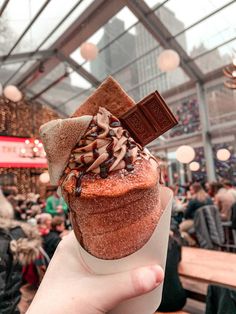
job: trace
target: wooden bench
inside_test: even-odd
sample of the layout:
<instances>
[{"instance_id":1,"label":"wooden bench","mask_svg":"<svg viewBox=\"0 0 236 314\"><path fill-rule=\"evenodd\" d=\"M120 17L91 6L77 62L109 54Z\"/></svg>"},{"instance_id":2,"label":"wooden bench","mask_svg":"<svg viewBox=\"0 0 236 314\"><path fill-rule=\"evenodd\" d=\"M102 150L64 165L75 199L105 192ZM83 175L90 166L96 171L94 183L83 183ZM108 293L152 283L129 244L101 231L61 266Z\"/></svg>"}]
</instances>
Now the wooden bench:
<instances>
[{"instance_id":1,"label":"wooden bench","mask_svg":"<svg viewBox=\"0 0 236 314\"><path fill-rule=\"evenodd\" d=\"M182 260L179 266L179 272L182 283L187 292L187 297L200 301L205 302L205 298L207 293L207 288L209 284L214 284L223 286L231 289L236 287L236 254L232 253L217 251L186 247L182 247Z\"/></svg>"}]
</instances>

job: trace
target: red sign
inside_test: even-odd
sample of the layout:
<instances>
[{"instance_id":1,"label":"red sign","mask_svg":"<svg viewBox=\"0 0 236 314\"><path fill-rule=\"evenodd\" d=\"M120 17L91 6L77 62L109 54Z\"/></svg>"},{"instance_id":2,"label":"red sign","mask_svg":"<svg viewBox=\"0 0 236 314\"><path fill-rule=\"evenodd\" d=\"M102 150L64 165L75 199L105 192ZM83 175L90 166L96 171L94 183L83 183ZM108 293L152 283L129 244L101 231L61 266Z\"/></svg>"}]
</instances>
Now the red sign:
<instances>
[{"instance_id":1,"label":"red sign","mask_svg":"<svg viewBox=\"0 0 236 314\"><path fill-rule=\"evenodd\" d=\"M21 138L13 137L6 137L0 136L0 167L35 168L47 168L47 162L46 155L44 151L42 143L36 139Z\"/></svg>"}]
</instances>

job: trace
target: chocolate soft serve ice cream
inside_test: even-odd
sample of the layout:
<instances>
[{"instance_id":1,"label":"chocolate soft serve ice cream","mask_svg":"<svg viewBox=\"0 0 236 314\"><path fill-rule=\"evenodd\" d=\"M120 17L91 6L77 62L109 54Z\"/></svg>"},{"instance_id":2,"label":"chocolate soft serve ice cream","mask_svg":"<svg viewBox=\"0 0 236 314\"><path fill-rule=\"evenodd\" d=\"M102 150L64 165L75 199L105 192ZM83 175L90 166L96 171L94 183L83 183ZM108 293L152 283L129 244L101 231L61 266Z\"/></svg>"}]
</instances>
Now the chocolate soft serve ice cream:
<instances>
[{"instance_id":1,"label":"chocolate soft serve ice cream","mask_svg":"<svg viewBox=\"0 0 236 314\"><path fill-rule=\"evenodd\" d=\"M127 130L122 127L119 120L103 108L99 108L99 112L94 116L86 133L76 145L72 151L71 156L60 183L63 195L71 209L71 219L77 238L86 250L96 257L107 259L114 259L126 256L134 252L143 246L152 234L161 215L159 196L159 171L158 164L154 157L131 138Z\"/></svg>"}]
</instances>

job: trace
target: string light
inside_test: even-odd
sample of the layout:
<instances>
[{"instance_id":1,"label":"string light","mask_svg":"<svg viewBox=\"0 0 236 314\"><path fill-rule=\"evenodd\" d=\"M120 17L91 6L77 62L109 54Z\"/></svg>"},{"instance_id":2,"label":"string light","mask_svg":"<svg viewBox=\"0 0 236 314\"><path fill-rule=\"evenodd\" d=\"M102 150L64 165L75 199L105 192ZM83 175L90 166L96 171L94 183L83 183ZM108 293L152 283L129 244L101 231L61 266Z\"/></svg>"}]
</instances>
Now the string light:
<instances>
[{"instance_id":1,"label":"string light","mask_svg":"<svg viewBox=\"0 0 236 314\"><path fill-rule=\"evenodd\" d=\"M172 71L176 69L179 66L180 62L180 58L178 53L174 50L170 49L165 49L167 50L162 51L158 57L157 60L157 64L160 70L164 72Z\"/></svg>"},{"instance_id":2,"label":"string light","mask_svg":"<svg viewBox=\"0 0 236 314\"><path fill-rule=\"evenodd\" d=\"M46 172L42 173L39 177L39 181L44 184L45 184L49 183L50 179L49 174L48 172Z\"/></svg>"},{"instance_id":3,"label":"string light","mask_svg":"<svg viewBox=\"0 0 236 314\"><path fill-rule=\"evenodd\" d=\"M20 102L18 101L22 100L22 96L23 97L21 92L17 87L13 85L10 85L5 87L3 92L5 97L14 102Z\"/></svg>"},{"instance_id":4,"label":"string light","mask_svg":"<svg viewBox=\"0 0 236 314\"><path fill-rule=\"evenodd\" d=\"M42 157L40 158L45 158L45 153L43 148L43 144L37 139L26 139L25 142L25 147L21 148L20 152L20 156L23 157L35 158Z\"/></svg>"},{"instance_id":5,"label":"string light","mask_svg":"<svg viewBox=\"0 0 236 314\"><path fill-rule=\"evenodd\" d=\"M80 48L80 53L82 57L86 60L91 60L89 61L96 59L98 53L98 49L96 45L92 43L86 42L82 44Z\"/></svg>"},{"instance_id":6,"label":"string light","mask_svg":"<svg viewBox=\"0 0 236 314\"><path fill-rule=\"evenodd\" d=\"M180 162L186 164L191 162L195 157L195 153L194 149L190 146L186 145L183 145L179 147L178 148L176 151L176 159Z\"/></svg>"},{"instance_id":7,"label":"string light","mask_svg":"<svg viewBox=\"0 0 236 314\"><path fill-rule=\"evenodd\" d=\"M190 163L189 167L191 171L198 171L200 168L200 164L198 162L194 161Z\"/></svg>"},{"instance_id":8,"label":"string light","mask_svg":"<svg viewBox=\"0 0 236 314\"><path fill-rule=\"evenodd\" d=\"M226 161L230 158L230 154L231 155L229 150L224 148L220 149L219 149L216 154L218 160L222 161Z\"/></svg>"}]
</instances>

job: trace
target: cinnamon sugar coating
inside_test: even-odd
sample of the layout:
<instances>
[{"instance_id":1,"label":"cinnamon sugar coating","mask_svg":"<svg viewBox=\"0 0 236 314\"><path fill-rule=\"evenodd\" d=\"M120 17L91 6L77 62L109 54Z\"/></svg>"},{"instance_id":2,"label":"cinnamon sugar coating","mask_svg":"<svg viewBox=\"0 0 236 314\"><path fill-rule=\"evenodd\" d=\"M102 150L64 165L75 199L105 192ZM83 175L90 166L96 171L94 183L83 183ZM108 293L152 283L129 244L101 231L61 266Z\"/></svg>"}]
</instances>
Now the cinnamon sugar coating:
<instances>
[{"instance_id":1,"label":"cinnamon sugar coating","mask_svg":"<svg viewBox=\"0 0 236 314\"><path fill-rule=\"evenodd\" d=\"M83 177L82 184L82 192L80 198L73 194L68 194L62 190L64 196L70 207L73 227L78 240L85 249L91 254L102 259L116 259L124 257L135 252L143 246L150 238L161 216L162 212L159 195L159 169L156 163L153 163L148 160L141 158L136 161L134 167L134 171L129 173L125 170L121 170L110 173L108 177L104 180L95 174L87 174Z\"/></svg>"}]
</instances>

